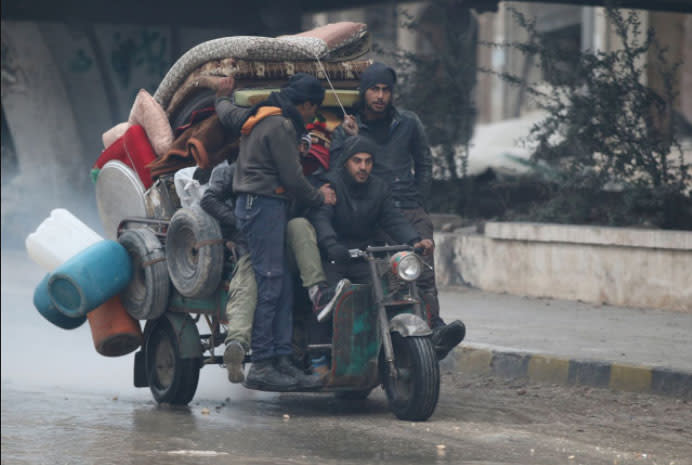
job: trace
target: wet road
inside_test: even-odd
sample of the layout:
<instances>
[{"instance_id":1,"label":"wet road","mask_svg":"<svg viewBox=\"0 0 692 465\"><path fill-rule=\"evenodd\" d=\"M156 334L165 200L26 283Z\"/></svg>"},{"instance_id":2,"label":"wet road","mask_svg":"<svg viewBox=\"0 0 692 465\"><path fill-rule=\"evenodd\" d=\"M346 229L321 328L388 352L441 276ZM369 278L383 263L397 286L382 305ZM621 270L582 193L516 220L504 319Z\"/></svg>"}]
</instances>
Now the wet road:
<instances>
[{"instance_id":1,"label":"wet road","mask_svg":"<svg viewBox=\"0 0 692 465\"><path fill-rule=\"evenodd\" d=\"M692 464L692 406L681 401L651 396L549 386L527 386L520 382L466 377L445 366L439 405L428 423L399 422L388 410L383 393L378 389L365 402L345 402L326 394L282 395L252 392L227 383L224 370L214 365L202 369L198 392L188 408L157 407L147 390L132 387L132 355L110 359L95 353L88 324L70 332L46 323L31 305L31 294L42 273L21 254L2 254L2 464L90 465L167 464L412 464L537 465Z\"/></svg>"}]
</instances>

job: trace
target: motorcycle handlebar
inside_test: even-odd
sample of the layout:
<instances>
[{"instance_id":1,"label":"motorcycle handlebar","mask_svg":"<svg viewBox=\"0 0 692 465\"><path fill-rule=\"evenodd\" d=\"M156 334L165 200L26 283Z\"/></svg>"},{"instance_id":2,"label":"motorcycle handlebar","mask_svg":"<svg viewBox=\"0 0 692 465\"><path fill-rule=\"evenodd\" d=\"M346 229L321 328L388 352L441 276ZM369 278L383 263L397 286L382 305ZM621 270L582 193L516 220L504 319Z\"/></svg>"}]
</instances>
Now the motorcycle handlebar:
<instances>
[{"instance_id":1,"label":"motorcycle handlebar","mask_svg":"<svg viewBox=\"0 0 692 465\"><path fill-rule=\"evenodd\" d=\"M369 246L366 248L366 252L374 253L393 252L404 251L408 251L413 250L412 246L405 244L400 245L376 246Z\"/></svg>"},{"instance_id":2,"label":"motorcycle handlebar","mask_svg":"<svg viewBox=\"0 0 692 465\"><path fill-rule=\"evenodd\" d=\"M408 251L412 251L420 256L424 252L424 248L420 247L414 249L411 245L402 244L404 245L373 246L368 246L365 250L357 249L349 249L349 253L352 258L365 257L369 254L383 253L390 252Z\"/></svg>"}]
</instances>

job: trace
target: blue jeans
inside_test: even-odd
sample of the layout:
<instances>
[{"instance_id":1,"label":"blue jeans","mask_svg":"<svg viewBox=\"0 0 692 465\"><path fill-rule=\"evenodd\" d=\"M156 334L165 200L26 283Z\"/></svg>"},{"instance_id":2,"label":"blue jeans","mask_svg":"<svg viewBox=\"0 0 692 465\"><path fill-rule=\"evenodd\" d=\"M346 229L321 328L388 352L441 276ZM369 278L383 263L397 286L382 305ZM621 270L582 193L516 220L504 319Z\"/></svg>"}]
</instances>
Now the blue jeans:
<instances>
[{"instance_id":1,"label":"blue jeans","mask_svg":"<svg viewBox=\"0 0 692 465\"><path fill-rule=\"evenodd\" d=\"M292 355L292 312L293 296L292 279L286 259L285 242L285 234L287 222L287 201L275 198L241 193L236 200L235 211L237 227L247 240L250 258L255 273L258 297L254 318L251 341L252 361L264 360L280 355Z\"/></svg>"}]
</instances>

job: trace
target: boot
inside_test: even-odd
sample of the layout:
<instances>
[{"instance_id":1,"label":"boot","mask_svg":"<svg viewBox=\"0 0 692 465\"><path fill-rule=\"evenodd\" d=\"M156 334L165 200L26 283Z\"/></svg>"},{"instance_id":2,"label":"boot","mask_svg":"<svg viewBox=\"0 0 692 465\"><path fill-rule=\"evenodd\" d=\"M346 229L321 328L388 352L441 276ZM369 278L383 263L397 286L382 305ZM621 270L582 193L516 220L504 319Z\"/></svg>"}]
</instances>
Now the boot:
<instances>
[{"instance_id":1,"label":"boot","mask_svg":"<svg viewBox=\"0 0 692 465\"><path fill-rule=\"evenodd\" d=\"M267 359L253 362L246 378L244 385L246 388L267 391L275 391L282 392L294 390L297 387L298 383L295 377L278 371L274 364L274 359Z\"/></svg>"},{"instance_id":2,"label":"boot","mask_svg":"<svg viewBox=\"0 0 692 465\"><path fill-rule=\"evenodd\" d=\"M223 361L226 367L228 374L228 378L231 383L239 383L243 382L244 378L243 363L246 351L245 350L241 343L235 340L231 340L227 345L223 357Z\"/></svg>"},{"instance_id":3,"label":"boot","mask_svg":"<svg viewBox=\"0 0 692 465\"><path fill-rule=\"evenodd\" d=\"M290 356L286 355L281 355L276 357L275 365L277 370L281 373L291 376L297 380L297 387L300 389L316 389L322 387L322 381L319 376L314 374L308 375L302 370L295 366L292 361Z\"/></svg>"},{"instance_id":4,"label":"boot","mask_svg":"<svg viewBox=\"0 0 692 465\"><path fill-rule=\"evenodd\" d=\"M460 320L456 320L446 325L441 325L433 328L432 341L438 361L444 359L452 349L460 343L465 338L465 325Z\"/></svg>"}]
</instances>

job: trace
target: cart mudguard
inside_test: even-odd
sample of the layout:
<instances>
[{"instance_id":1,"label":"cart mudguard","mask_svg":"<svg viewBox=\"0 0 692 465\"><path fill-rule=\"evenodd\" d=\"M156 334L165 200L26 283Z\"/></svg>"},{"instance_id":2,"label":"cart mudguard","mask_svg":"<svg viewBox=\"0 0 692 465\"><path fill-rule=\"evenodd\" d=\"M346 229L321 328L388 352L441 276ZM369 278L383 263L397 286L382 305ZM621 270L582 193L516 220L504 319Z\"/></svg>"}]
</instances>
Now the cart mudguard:
<instances>
[{"instance_id":1,"label":"cart mudguard","mask_svg":"<svg viewBox=\"0 0 692 465\"><path fill-rule=\"evenodd\" d=\"M145 331L145 341L148 333L165 319L170 323L176 335L178 341L181 359L201 358L203 353L199 332L194 321L188 314L167 312L157 319L148 322Z\"/></svg>"},{"instance_id":2,"label":"cart mudguard","mask_svg":"<svg viewBox=\"0 0 692 465\"><path fill-rule=\"evenodd\" d=\"M416 315L408 313L401 313L391 318L389 325L390 332L398 332L402 337L417 336L427 336L433 333L425 321Z\"/></svg>"}]
</instances>

